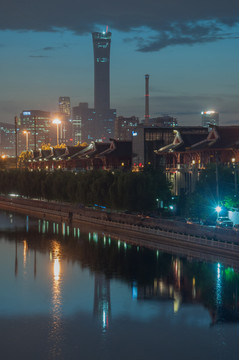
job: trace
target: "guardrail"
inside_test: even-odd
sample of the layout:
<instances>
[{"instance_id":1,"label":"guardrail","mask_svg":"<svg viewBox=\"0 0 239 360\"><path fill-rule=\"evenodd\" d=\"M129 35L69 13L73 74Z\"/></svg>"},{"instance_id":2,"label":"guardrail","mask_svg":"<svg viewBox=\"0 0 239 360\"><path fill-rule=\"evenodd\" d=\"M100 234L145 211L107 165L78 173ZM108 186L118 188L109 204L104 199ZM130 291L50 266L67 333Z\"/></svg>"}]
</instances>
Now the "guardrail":
<instances>
[{"instance_id":1,"label":"guardrail","mask_svg":"<svg viewBox=\"0 0 239 360\"><path fill-rule=\"evenodd\" d=\"M216 239L182 233L170 230L160 229L158 227L153 227L145 226L146 224L139 225L123 223L119 221L116 221L101 219L97 216L98 212L94 213L95 217L86 216L82 214L83 210L69 212L69 210L77 210L72 208L69 206L64 206L57 204L47 204L47 202L43 208L44 202L40 207L36 206L32 206L32 200L29 201L29 205L14 201L0 200L0 207L11 209L12 211L28 213L37 216L55 218L60 221L79 221L104 226L109 226L118 229L128 230L134 232L147 235L149 234L155 236L156 242L158 237L162 237L185 242L186 244L190 244L200 245L212 248L223 249L239 253L239 244L232 241L227 241L227 239L223 241Z\"/></svg>"}]
</instances>

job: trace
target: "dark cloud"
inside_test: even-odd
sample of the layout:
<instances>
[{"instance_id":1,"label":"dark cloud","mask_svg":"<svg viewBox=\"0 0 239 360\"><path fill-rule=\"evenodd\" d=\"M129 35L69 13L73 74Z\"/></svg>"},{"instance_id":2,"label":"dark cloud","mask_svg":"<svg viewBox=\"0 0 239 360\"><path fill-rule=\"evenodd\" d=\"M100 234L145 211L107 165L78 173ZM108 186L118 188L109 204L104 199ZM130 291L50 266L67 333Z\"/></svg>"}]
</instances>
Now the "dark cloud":
<instances>
[{"instance_id":1,"label":"dark cloud","mask_svg":"<svg viewBox=\"0 0 239 360\"><path fill-rule=\"evenodd\" d=\"M41 50L47 51L51 51L56 49L56 47L52 47L48 46L49 47L45 47Z\"/></svg>"},{"instance_id":2,"label":"dark cloud","mask_svg":"<svg viewBox=\"0 0 239 360\"><path fill-rule=\"evenodd\" d=\"M111 29L115 29L126 32L133 31L139 32L135 39L138 44L138 50L144 52L157 51L168 46L211 42L231 37L236 37L227 30L239 22L239 2L235 0L200 0L146 0L122 0L118 2L110 0L93 0L83 1L69 0L66 5L65 0L1 0L0 29L46 31L61 31L65 29L81 34L90 32L100 26L109 25ZM152 38L149 30L155 32Z\"/></svg>"},{"instance_id":3,"label":"dark cloud","mask_svg":"<svg viewBox=\"0 0 239 360\"><path fill-rule=\"evenodd\" d=\"M29 55L30 58L47 58L50 56L36 55Z\"/></svg>"},{"instance_id":4,"label":"dark cloud","mask_svg":"<svg viewBox=\"0 0 239 360\"><path fill-rule=\"evenodd\" d=\"M68 48L69 46L68 44L64 44L60 46L47 46L41 49L44 51L50 51L59 49L63 47L64 48Z\"/></svg>"}]
</instances>

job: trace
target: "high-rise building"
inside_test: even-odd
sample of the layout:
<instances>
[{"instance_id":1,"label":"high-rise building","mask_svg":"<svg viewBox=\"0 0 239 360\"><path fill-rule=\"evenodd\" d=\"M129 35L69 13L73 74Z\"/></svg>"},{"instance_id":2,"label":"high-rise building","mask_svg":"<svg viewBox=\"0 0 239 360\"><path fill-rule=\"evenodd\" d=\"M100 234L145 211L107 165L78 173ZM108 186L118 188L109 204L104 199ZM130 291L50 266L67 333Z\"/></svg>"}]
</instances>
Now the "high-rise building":
<instances>
[{"instance_id":1,"label":"high-rise building","mask_svg":"<svg viewBox=\"0 0 239 360\"><path fill-rule=\"evenodd\" d=\"M59 112L62 114L66 115L70 120L71 110L70 97L59 97Z\"/></svg>"},{"instance_id":2,"label":"high-rise building","mask_svg":"<svg viewBox=\"0 0 239 360\"><path fill-rule=\"evenodd\" d=\"M15 154L15 126L12 124L4 123L0 123L0 153L1 155L14 156Z\"/></svg>"},{"instance_id":3,"label":"high-rise building","mask_svg":"<svg viewBox=\"0 0 239 360\"><path fill-rule=\"evenodd\" d=\"M79 105L75 107L72 108L72 126L73 142L75 146L78 142L90 142L95 139L94 134L95 136L95 131L94 120L93 120L95 113L94 109L92 109L88 107L88 103L79 103Z\"/></svg>"},{"instance_id":4,"label":"high-rise building","mask_svg":"<svg viewBox=\"0 0 239 360\"><path fill-rule=\"evenodd\" d=\"M120 116L115 118L115 123L114 138L118 140L131 140L132 138L132 132L136 126L137 127L139 124L139 118L135 117L136 116L126 117Z\"/></svg>"},{"instance_id":5,"label":"high-rise building","mask_svg":"<svg viewBox=\"0 0 239 360\"><path fill-rule=\"evenodd\" d=\"M26 136L28 140L28 149L31 150L38 149L42 143L52 143L53 130L51 113L49 112L38 110L25 110L20 114L19 133L19 150L23 152L26 148ZM29 134L25 136L23 131L27 131Z\"/></svg>"},{"instance_id":6,"label":"high-rise building","mask_svg":"<svg viewBox=\"0 0 239 360\"><path fill-rule=\"evenodd\" d=\"M72 138L72 131L71 112L71 108L70 97L59 97L58 105L59 107L59 114L55 115L60 119L61 123L60 132L60 142L68 144L70 141L71 136Z\"/></svg>"},{"instance_id":7,"label":"high-rise building","mask_svg":"<svg viewBox=\"0 0 239 360\"><path fill-rule=\"evenodd\" d=\"M107 32L96 32L92 33L94 54L94 108L95 110L93 116L93 128L94 132L92 133L94 140L108 141L110 137L113 137L114 127L114 122L116 115L116 109L110 109L110 54L111 36L111 32L105 31ZM84 123L83 121L82 127Z\"/></svg>"},{"instance_id":8,"label":"high-rise building","mask_svg":"<svg viewBox=\"0 0 239 360\"><path fill-rule=\"evenodd\" d=\"M106 109L110 109L110 54L111 36L111 32L95 32L92 33L94 53L94 106L96 110Z\"/></svg>"},{"instance_id":9,"label":"high-rise building","mask_svg":"<svg viewBox=\"0 0 239 360\"><path fill-rule=\"evenodd\" d=\"M202 111L201 114L202 126L205 127L209 127L211 125L219 125L219 113L215 111L209 110L211 111Z\"/></svg>"}]
</instances>

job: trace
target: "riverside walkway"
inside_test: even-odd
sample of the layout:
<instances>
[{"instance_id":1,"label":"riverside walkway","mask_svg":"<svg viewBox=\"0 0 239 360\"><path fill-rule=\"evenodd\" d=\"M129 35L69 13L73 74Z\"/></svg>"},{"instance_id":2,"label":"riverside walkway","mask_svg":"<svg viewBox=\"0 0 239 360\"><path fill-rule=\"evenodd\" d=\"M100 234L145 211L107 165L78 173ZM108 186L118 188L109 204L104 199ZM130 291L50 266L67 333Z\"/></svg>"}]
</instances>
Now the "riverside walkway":
<instances>
[{"instance_id":1,"label":"riverside walkway","mask_svg":"<svg viewBox=\"0 0 239 360\"><path fill-rule=\"evenodd\" d=\"M97 210L89 208L84 208L74 205L21 198L13 198L0 196L0 209L8 210L29 215L30 216L58 222L65 222L73 225L78 224L99 229L112 235L119 236L127 241L138 245L142 245L156 248L159 243L167 247L172 246L187 250L189 249L194 250L232 257L239 260L239 234L233 230L212 228L195 224L186 224L182 222L173 220L154 218L147 218L136 215L121 213L116 213Z\"/></svg>"}]
</instances>

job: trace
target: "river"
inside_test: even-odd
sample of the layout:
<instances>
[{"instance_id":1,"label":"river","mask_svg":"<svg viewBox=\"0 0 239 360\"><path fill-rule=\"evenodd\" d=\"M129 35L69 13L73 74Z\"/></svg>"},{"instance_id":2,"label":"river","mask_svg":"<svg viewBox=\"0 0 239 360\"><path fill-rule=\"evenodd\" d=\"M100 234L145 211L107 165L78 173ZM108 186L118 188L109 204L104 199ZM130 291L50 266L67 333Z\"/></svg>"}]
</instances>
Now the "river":
<instances>
[{"instance_id":1,"label":"river","mask_svg":"<svg viewBox=\"0 0 239 360\"><path fill-rule=\"evenodd\" d=\"M2 360L75 359L154 360L187 359L238 360L239 314L239 263L231 265L229 259L220 262L215 259L206 261L204 257L183 256L173 252L169 253L133 245L107 234L97 233L94 229L74 228L64 224L59 224L1 211L0 217L0 355Z\"/></svg>"}]
</instances>

